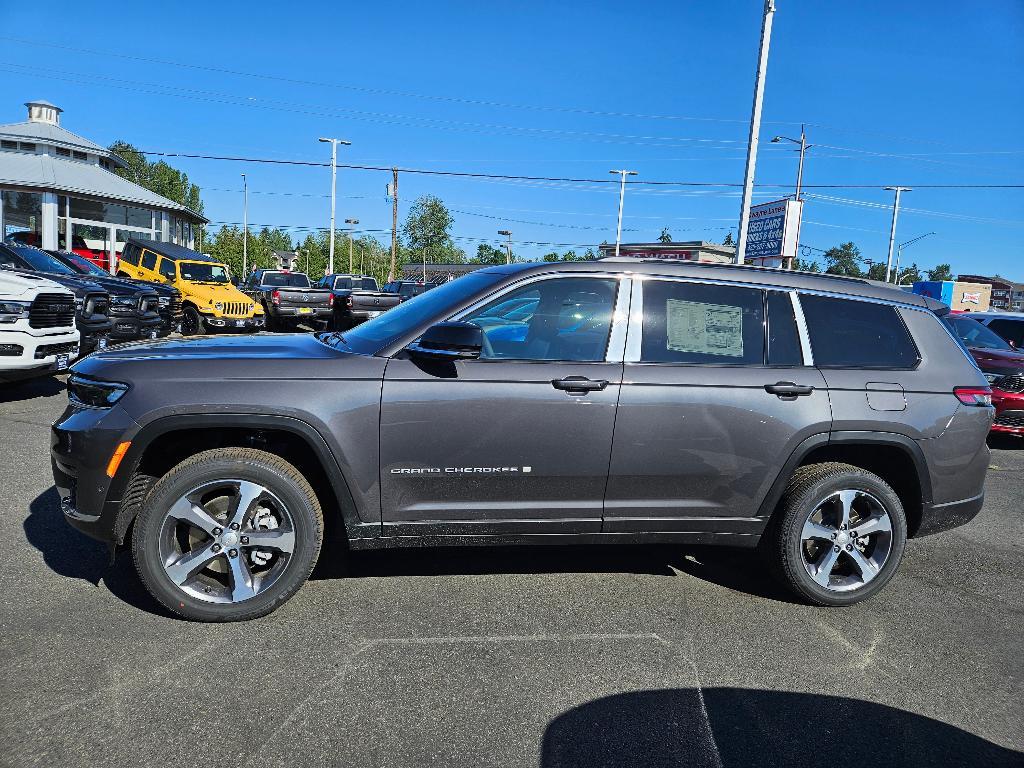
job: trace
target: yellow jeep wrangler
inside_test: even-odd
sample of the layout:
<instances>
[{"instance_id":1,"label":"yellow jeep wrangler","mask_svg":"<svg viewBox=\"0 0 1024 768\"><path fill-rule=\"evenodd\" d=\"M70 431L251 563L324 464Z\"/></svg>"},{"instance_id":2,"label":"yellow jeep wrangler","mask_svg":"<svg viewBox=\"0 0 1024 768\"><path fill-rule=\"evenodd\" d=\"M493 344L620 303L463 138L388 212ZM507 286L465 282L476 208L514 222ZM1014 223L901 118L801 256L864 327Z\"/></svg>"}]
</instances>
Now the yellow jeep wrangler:
<instances>
[{"instance_id":1,"label":"yellow jeep wrangler","mask_svg":"<svg viewBox=\"0 0 1024 768\"><path fill-rule=\"evenodd\" d=\"M182 335L194 335L221 329L252 331L262 329L266 323L263 308L232 285L229 267L207 256L178 245L146 240L128 240L120 257L117 270L119 276L172 285L181 292L183 309Z\"/></svg>"}]
</instances>

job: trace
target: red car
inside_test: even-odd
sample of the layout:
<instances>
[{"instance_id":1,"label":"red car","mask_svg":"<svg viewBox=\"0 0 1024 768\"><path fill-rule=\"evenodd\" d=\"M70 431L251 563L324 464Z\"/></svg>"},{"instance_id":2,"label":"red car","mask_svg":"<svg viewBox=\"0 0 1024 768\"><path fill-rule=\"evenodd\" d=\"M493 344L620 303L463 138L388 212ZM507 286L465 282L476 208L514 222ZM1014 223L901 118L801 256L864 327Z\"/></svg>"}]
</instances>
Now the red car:
<instances>
[{"instance_id":1,"label":"red car","mask_svg":"<svg viewBox=\"0 0 1024 768\"><path fill-rule=\"evenodd\" d=\"M993 432L1024 435L1024 352L1018 350L988 327L966 314L951 312L942 318L953 333L965 346L992 386L992 402L996 409L996 418L992 427Z\"/></svg>"}]
</instances>

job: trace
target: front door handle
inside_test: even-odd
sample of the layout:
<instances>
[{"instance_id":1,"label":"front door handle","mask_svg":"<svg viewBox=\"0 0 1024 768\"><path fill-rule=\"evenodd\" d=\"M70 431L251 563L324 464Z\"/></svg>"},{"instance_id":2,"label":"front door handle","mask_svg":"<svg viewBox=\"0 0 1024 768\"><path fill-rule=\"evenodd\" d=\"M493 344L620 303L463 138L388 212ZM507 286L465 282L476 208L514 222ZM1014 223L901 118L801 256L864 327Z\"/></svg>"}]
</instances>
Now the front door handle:
<instances>
[{"instance_id":1,"label":"front door handle","mask_svg":"<svg viewBox=\"0 0 1024 768\"><path fill-rule=\"evenodd\" d=\"M554 388L568 392L570 394L584 394L591 391L597 391L605 389L609 382L606 380L592 380L582 376L570 376L565 378L552 380L551 383Z\"/></svg>"},{"instance_id":2,"label":"front door handle","mask_svg":"<svg viewBox=\"0 0 1024 768\"><path fill-rule=\"evenodd\" d=\"M765 384L764 388L766 392L777 395L780 399L790 401L794 400L800 396L807 396L813 393L815 387L808 385L800 385L787 381L781 381L773 384Z\"/></svg>"}]
</instances>

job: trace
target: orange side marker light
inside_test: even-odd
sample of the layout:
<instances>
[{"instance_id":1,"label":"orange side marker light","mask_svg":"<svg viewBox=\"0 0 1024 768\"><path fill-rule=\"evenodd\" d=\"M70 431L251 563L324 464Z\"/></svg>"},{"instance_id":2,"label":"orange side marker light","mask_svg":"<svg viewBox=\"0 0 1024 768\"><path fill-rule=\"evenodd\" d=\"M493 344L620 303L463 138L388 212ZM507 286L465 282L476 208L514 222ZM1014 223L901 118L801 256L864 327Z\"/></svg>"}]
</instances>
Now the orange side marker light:
<instances>
[{"instance_id":1,"label":"orange side marker light","mask_svg":"<svg viewBox=\"0 0 1024 768\"><path fill-rule=\"evenodd\" d=\"M115 450L107 466L106 473L109 478L113 478L115 475L124 456L131 444L131 441L124 441L119 444Z\"/></svg>"}]
</instances>

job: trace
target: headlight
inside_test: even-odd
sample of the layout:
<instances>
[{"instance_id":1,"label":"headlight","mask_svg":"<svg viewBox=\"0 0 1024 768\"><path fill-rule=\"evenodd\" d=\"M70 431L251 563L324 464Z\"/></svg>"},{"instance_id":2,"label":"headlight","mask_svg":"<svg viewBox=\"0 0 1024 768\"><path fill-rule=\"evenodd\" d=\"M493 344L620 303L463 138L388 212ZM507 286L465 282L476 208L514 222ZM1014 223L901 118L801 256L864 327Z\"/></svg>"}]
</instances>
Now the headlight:
<instances>
[{"instance_id":1,"label":"headlight","mask_svg":"<svg viewBox=\"0 0 1024 768\"><path fill-rule=\"evenodd\" d=\"M109 408L119 400L128 390L128 385L123 383L101 381L84 378L74 374L68 378L67 385L69 400L73 404L85 407L98 408Z\"/></svg>"},{"instance_id":2,"label":"headlight","mask_svg":"<svg viewBox=\"0 0 1024 768\"><path fill-rule=\"evenodd\" d=\"M1002 374L994 373L985 373L983 374L989 383L994 382L1001 378L1002 378Z\"/></svg>"},{"instance_id":3,"label":"headlight","mask_svg":"<svg viewBox=\"0 0 1024 768\"><path fill-rule=\"evenodd\" d=\"M215 310L220 311L222 311L224 306L222 302L216 302L214 305Z\"/></svg>"},{"instance_id":4,"label":"headlight","mask_svg":"<svg viewBox=\"0 0 1024 768\"><path fill-rule=\"evenodd\" d=\"M13 323L22 318L29 316L31 302L7 300L0 302L0 323Z\"/></svg>"},{"instance_id":5,"label":"headlight","mask_svg":"<svg viewBox=\"0 0 1024 768\"><path fill-rule=\"evenodd\" d=\"M113 296L111 299L111 303L117 305L130 307L135 305L136 301L135 297L129 296Z\"/></svg>"}]
</instances>

